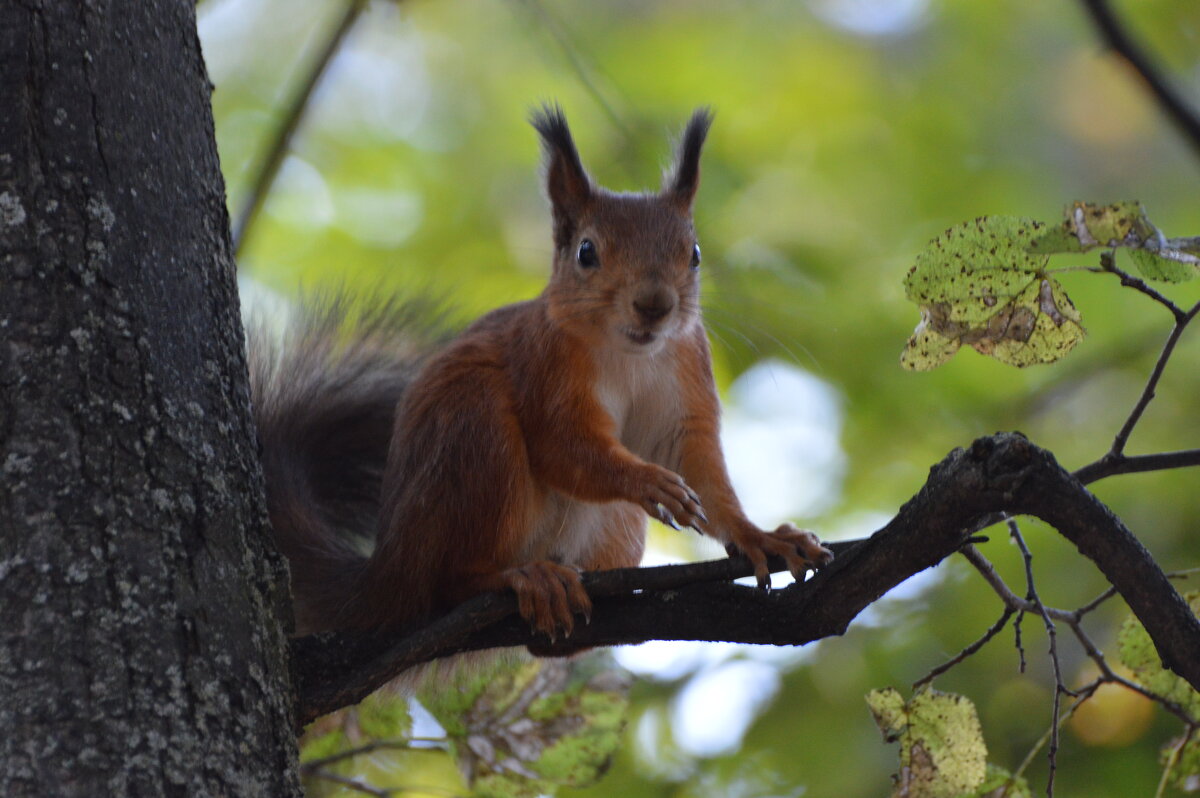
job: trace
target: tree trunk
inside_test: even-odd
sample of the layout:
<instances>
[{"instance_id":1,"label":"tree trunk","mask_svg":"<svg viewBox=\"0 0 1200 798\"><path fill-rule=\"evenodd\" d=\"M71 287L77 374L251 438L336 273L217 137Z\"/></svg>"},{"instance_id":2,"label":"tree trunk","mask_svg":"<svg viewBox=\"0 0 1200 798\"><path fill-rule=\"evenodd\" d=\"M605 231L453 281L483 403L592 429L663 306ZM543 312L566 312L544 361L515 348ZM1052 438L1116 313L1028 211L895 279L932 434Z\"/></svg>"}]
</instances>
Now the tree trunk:
<instances>
[{"instance_id":1,"label":"tree trunk","mask_svg":"<svg viewBox=\"0 0 1200 798\"><path fill-rule=\"evenodd\" d=\"M299 795L283 639L278 619L287 580L270 546L251 421L223 183L218 166L207 83L191 0L4 0L0 13L0 795L13 796Z\"/></svg>"}]
</instances>

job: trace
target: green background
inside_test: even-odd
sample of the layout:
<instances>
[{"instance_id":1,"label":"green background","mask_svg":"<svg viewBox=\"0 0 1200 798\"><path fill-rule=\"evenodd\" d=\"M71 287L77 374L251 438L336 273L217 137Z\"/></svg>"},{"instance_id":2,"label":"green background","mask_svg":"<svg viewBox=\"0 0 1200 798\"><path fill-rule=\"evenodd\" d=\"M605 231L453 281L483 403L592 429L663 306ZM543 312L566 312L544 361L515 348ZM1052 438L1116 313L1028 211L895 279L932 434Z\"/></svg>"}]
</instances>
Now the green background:
<instances>
[{"instance_id":1,"label":"green background","mask_svg":"<svg viewBox=\"0 0 1200 798\"><path fill-rule=\"evenodd\" d=\"M904 373L897 358L918 317L900 283L916 252L953 223L989 213L1055 220L1069 202L1139 199L1168 235L1200 235L1197 193L1200 160L1165 121L1135 77L1103 51L1079 3L1039 1L608 2L424 0L370 3L316 91L269 200L249 233L240 260L247 300L332 285L363 292L432 293L449 301L461 319L540 291L550 258L548 209L539 185L537 142L525 119L531 106L553 99L565 106L585 163L597 181L613 189L656 187L673 135L697 104L715 108L695 216L704 252L704 300L722 386L768 357L804 370L834 389L843 462L824 500L798 522L830 537L867 534L919 488L930 465L980 434L1019 428L1073 469L1101 456L1135 401L1171 323L1167 313L1108 277L1081 272L1062 275L1089 336L1061 365L1015 370L966 350L932 374ZM908 685L978 636L1000 615L1000 602L964 562L951 560L901 598L884 601L846 635L783 658L749 648L709 651L674 677L638 680L626 747L594 796L886 795L897 752L882 742L862 699L870 688ZM213 82L218 140L235 217L294 87L345 7L330 0L208 0L199 6L202 39ZM1091 717L1068 726L1059 755L1059 796L1150 795L1158 781L1158 749L1178 729L1164 714L1106 687ZM1021 675L1010 631L936 684L976 700L993 762L1014 768L1049 724L1052 685L1041 621L1023 624L1028 670ZM1200 562L1200 498L1195 470L1113 478L1093 486L1169 570ZM677 746L670 719L690 680L741 659L780 676L780 688L749 703L758 714L739 746L724 754L700 757ZM1186 95L1200 96L1200 4L1144 0L1116 6ZM1196 419L1200 350L1185 337L1150 411L1130 442L1131 454L1200 446ZM1043 600L1058 607L1077 607L1105 588L1103 578L1052 530L1026 522ZM985 552L1021 594L1020 557L994 529ZM1089 627L1102 649L1111 650L1123 608L1117 600L1096 614ZM1059 642L1071 682L1091 677L1086 660L1064 630ZM671 558L701 556L676 534L655 529L656 544ZM840 22L837 14L858 8L860 24L900 21L875 33ZM1047 769L1041 756L1027 774L1038 793ZM1191 284L1168 290L1183 304L1200 298ZM419 783L454 776L438 764ZM1094 266L1092 254L1056 263Z\"/></svg>"}]
</instances>

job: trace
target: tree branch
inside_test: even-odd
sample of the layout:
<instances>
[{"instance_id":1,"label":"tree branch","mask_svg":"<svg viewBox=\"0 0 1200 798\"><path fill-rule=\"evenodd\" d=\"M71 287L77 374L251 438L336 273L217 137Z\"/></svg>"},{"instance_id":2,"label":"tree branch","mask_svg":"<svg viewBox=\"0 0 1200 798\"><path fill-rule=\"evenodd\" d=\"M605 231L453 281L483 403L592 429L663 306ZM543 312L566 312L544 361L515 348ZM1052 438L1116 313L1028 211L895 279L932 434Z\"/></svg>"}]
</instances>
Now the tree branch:
<instances>
[{"instance_id":1,"label":"tree branch","mask_svg":"<svg viewBox=\"0 0 1200 798\"><path fill-rule=\"evenodd\" d=\"M1137 43L1133 41L1112 12L1108 0L1083 0L1083 4L1107 45L1131 65L1143 79L1159 104L1184 135L1193 148L1200 152L1200 118L1171 87L1152 64L1149 58Z\"/></svg>"},{"instance_id":2,"label":"tree branch","mask_svg":"<svg viewBox=\"0 0 1200 798\"><path fill-rule=\"evenodd\" d=\"M1101 479L1114 475L1164 470L1193 466L1200 466L1200 449L1178 451L1136 456L1112 456L1108 455L1093 463L1083 467L1074 472L1074 476L1083 484L1090 484Z\"/></svg>"},{"instance_id":3,"label":"tree branch","mask_svg":"<svg viewBox=\"0 0 1200 798\"><path fill-rule=\"evenodd\" d=\"M1002 630L1012 616L1016 611L1006 604L1000 618L978 639L966 647L957 655L931 670L928 674L912 684L912 688L914 692L923 686L929 684L937 677L964 661L977 652Z\"/></svg>"},{"instance_id":4,"label":"tree branch","mask_svg":"<svg viewBox=\"0 0 1200 798\"><path fill-rule=\"evenodd\" d=\"M908 577L934 565L964 546L977 519L997 511L1035 515L1051 524L1095 562L1145 626L1165 663L1193 685L1200 687L1200 623L1141 544L1115 516L1045 452L1016 432L979 439L967 449L957 449L931 469L928 481L888 525L863 542L840 546L835 560L807 581L770 593L724 581L752 573L743 557L706 563L584 575L595 605L591 624L576 628L569 641L553 644L532 635L516 613L515 598L500 594L481 595L411 634L331 634L293 640L292 654L298 723L302 725L323 714L357 701L409 668L446 655L495 647L535 645L540 652L567 654L584 647L628 644L658 639L699 640L798 645L842 633L861 611Z\"/></svg>"}]
</instances>

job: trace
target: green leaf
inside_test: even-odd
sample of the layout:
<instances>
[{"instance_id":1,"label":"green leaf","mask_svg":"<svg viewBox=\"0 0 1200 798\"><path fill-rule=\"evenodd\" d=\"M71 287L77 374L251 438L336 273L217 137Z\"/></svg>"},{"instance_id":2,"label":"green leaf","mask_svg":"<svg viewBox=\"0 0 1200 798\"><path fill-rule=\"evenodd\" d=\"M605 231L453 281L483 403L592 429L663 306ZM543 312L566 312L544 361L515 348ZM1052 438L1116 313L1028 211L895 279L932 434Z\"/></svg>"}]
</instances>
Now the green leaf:
<instances>
[{"instance_id":1,"label":"green leaf","mask_svg":"<svg viewBox=\"0 0 1200 798\"><path fill-rule=\"evenodd\" d=\"M1185 262L1162 256L1148 249L1134 249L1129 252L1131 258L1142 276L1150 280L1170 282L1183 282L1196 278L1200 273L1200 268L1194 263Z\"/></svg>"},{"instance_id":2,"label":"green leaf","mask_svg":"<svg viewBox=\"0 0 1200 798\"><path fill-rule=\"evenodd\" d=\"M1081 317L1059 283L1048 277L1033 283L1005 309L991 320L985 333L976 340L967 341L977 350L1010 365L1022 367L1038 363L1051 363L1063 357L1083 339L1085 332L1080 323Z\"/></svg>"},{"instance_id":3,"label":"green leaf","mask_svg":"<svg viewBox=\"0 0 1200 798\"><path fill-rule=\"evenodd\" d=\"M1136 681L1151 691L1178 704L1193 715L1200 714L1200 693L1180 677L1162 667L1161 659L1144 626L1131 614L1124 622L1118 636L1119 655L1122 663L1132 671ZM1193 611L1200 616L1200 590L1185 595Z\"/></svg>"},{"instance_id":4,"label":"green leaf","mask_svg":"<svg viewBox=\"0 0 1200 798\"><path fill-rule=\"evenodd\" d=\"M984 782L986 774L986 748L974 704L966 697L924 689L906 703L894 688L872 691L866 698L886 741L900 743L900 770L893 795L911 798L954 798L978 789Z\"/></svg>"},{"instance_id":5,"label":"green leaf","mask_svg":"<svg viewBox=\"0 0 1200 798\"><path fill-rule=\"evenodd\" d=\"M1048 256L1029 253L1025 247L1043 225L1028 219L1002 217L981 217L949 229L919 254L905 279L906 296L920 306L944 306L947 321L972 324L985 321L995 315L997 306L1017 295L1035 278L1043 272L1048 262Z\"/></svg>"},{"instance_id":6,"label":"green leaf","mask_svg":"<svg viewBox=\"0 0 1200 798\"><path fill-rule=\"evenodd\" d=\"M562 786L584 787L599 779L619 746L627 711L627 677L612 670L598 670L588 661L540 660L516 664L501 664L480 672L459 690L447 689L426 692L421 699L447 730L461 771L476 795L498 798L521 798L549 793Z\"/></svg>"},{"instance_id":7,"label":"green leaf","mask_svg":"<svg viewBox=\"0 0 1200 798\"><path fill-rule=\"evenodd\" d=\"M1057 226L1049 227L1032 238L1027 245L1028 251L1045 254L1086 251L1100 247L1108 248L1118 246L1141 247L1143 243L1157 234L1155 227L1150 223L1140 202L1136 201L1124 201L1105 205L1077 202L1065 209L1063 222Z\"/></svg>"},{"instance_id":8,"label":"green leaf","mask_svg":"<svg viewBox=\"0 0 1200 798\"><path fill-rule=\"evenodd\" d=\"M895 688L886 688L882 690L872 690L866 697L867 702L884 737L887 742L895 742L901 733L905 731L908 725L907 707L903 698Z\"/></svg>"},{"instance_id":9,"label":"green leaf","mask_svg":"<svg viewBox=\"0 0 1200 798\"><path fill-rule=\"evenodd\" d=\"M1046 226L1031 220L1012 217L982 217L950 229L921 252L905 279L906 295L920 306L922 318L901 356L901 365L908 370L929 370L948 360L963 344L1017 367L1059 360L1085 336L1080 317L1061 285L1046 275L1047 255L1032 254L1027 249Z\"/></svg>"},{"instance_id":10,"label":"green leaf","mask_svg":"<svg viewBox=\"0 0 1200 798\"><path fill-rule=\"evenodd\" d=\"M1043 277L1029 282L1021 292L1003 304L996 304L994 314L984 323L974 325L953 321L953 308L943 304L922 307L922 318L901 355L901 365L908 370L929 370L946 362L962 344L970 345L982 354L989 355L1007 364L1019 367L1056 361L1069 352L1085 335L1080 315L1060 284L1051 278Z\"/></svg>"},{"instance_id":11,"label":"green leaf","mask_svg":"<svg viewBox=\"0 0 1200 798\"><path fill-rule=\"evenodd\" d=\"M1193 279L1200 274L1200 260L1195 253L1165 247L1165 241L1148 218L1140 201L1124 201L1107 205L1077 202L1065 209L1063 222L1035 234L1025 247L1029 252L1038 254L1075 253L1100 248L1127 247L1138 270L1146 279L1169 282L1181 282Z\"/></svg>"},{"instance_id":12,"label":"green leaf","mask_svg":"<svg viewBox=\"0 0 1200 798\"><path fill-rule=\"evenodd\" d=\"M929 371L950 359L960 346L960 340L943 335L929 325L924 310L922 321L914 332L901 354L901 366L910 371Z\"/></svg>"}]
</instances>

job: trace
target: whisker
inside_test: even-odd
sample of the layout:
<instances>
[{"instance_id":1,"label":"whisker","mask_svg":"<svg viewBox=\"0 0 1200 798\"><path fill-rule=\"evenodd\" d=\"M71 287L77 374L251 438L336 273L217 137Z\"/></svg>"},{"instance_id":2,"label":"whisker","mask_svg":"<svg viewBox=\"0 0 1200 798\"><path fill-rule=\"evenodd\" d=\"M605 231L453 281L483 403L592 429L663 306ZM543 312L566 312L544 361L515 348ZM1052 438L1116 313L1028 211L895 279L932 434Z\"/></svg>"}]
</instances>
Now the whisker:
<instances>
[{"instance_id":1,"label":"whisker","mask_svg":"<svg viewBox=\"0 0 1200 798\"><path fill-rule=\"evenodd\" d=\"M719 306L707 305L704 309L709 318L714 324L718 321L712 318L712 314L734 317L741 323L747 325L756 333L769 340L782 350L795 365L803 367L802 360L792 346L761 325L749 320L745 315L735 313ZM796 342L795 346L801 350L814 371L821 371L821 366L819 359L804 345ZM739 331L733 330L746 341L757 354L762 354L761 350L746 336Z\"/></svg>"},{"instance_id":2,"label":"whisker","mask_svg":"<svg viewBox=\"0 0 1200 798\"><path fill-rule=\"evenodd\" d=\"M722 326L725 330L740 338L755 354L761 357L762 353L760 349L755 342L739 330L727 324L722 324L716 320L709 317L707 328L710 333L714 333L714 327L718 325ZM723 340L724 345L732 349L729 345L727 340Z\"/></svg>"},{"instance_id":3,"label":"whisker","mask_svg":"<svg viewBox=\"0 0 1200 798\"><path fill-rule=\"evenodd\" d=\"M732 348L728 340L723 336L719 334L713 326L707 324L706 329L708 334L717 339L717 340L726 350L731 350Z\"/></svg>"}]
</instances>

